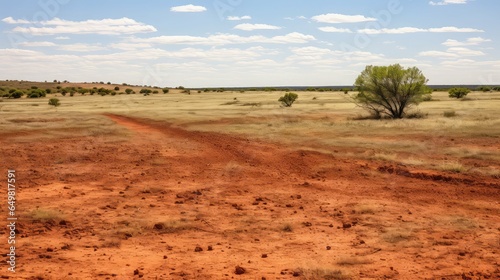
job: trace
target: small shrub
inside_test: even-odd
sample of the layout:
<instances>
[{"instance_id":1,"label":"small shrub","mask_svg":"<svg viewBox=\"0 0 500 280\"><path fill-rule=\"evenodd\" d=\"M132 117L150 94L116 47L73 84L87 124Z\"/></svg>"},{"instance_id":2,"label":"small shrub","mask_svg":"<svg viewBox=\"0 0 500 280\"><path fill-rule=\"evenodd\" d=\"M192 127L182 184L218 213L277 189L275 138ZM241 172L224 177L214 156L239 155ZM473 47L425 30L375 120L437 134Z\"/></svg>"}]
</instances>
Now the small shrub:
<instances>
[{"instance_id":1,"label":"small shrub","mask_svg":"<svg viewBox=\"0 0 500 280\"><path fill-rule=\"evenodd\" d=\"M132 89L128 88L125 90L126 95L127 94L130 94L134 91Z\"/></svg>"},{"instance_id":2,"label":"small shrub","mask_svg":"<svg viewBox=\"0 0 500 280\"><path fill-rule=\"evenodd\" d=\"M460 88L456 87L449 90L449 97L452 98L458 98L456 99L464 98L471 91L467 88Z\"/></svg>"},{"instance_id":3,"label":"small shrub","mask_svg":"<svg viewBox=\"0 0 500 280\"><path fill-rule=\"evenodd\" d=\"M119 91L121 89L117 86L115 86L114 89L115 91Z\"/></svg>"},{"instance_id":4,"label":"small shrub","mask_svg":"<svg viewBox=\"0 0 500 280\"><path fill-rule=\"evenodd\" d=\"M291 225L289 224L287 224L282 227L282 231L287 232L293 232L293 229Z\"/></svg>"},{"instance_id":5,"label":"small shrub","mask_svg":"<svg viewBox=\"0 0 500 280\"><path fill-rule=\"evenodd\" d=\"M456 112L453 110L447 110L449 111L444 111L443 114L444 117L449 118L454 117L456 116Z\"/></svg>"},{"instance_id":6,"label":"small shrub","mask_svg":"<svg viewBox=\"0 0 500 280\"><path fill-rule=\"evenodd\" d=\"M60 102L59 99L55 98L51 98L51 100L50 98L48 104L53 106L55 107L60 106Z\"/></svg>"},{"instance_id":7,"label":"small shrub","mask_svg":"<svg viewBox=\"0 0 500 280\"><path fill-rule=\"evenodd\" d=\"M169 93L169 89L168 88L164 88L163 87L162 92L165 94Z\"/></svg>"},{"instance_id":8,"label":"small shrub","mask_svg":"<svg viewBox=\"0 0 500 280\"><path fill-rule=\"evenodd\" d=\"M16 99L21 98L24 94L24 92L20 90L15 90L15 91L11 93L9 97L12 98Z\"/></svg>"},{"instance_id":9,"label":"small shrub","mask_svg":"<svg viewBox=\"0 0 500 280\"><path fill-rule=\"evenodd\" d=\"M285 96L280 97L278 101L281 102L284 107L291 107L298 97L298 95L294 93L290 92L289 92L284 95Z\"/></svg>"}]
</instances>

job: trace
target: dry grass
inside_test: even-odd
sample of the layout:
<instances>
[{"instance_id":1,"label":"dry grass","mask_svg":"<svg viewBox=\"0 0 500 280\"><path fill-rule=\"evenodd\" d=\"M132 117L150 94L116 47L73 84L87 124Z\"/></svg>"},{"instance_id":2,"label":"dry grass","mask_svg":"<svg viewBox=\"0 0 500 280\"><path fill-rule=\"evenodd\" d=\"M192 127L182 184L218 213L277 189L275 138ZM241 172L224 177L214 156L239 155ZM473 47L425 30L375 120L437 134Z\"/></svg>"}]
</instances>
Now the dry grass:
<instances>
[{"instance_id":1,"label":"dry grass","mask_svg":"<svg viewBox=\"0 0 500 280\"><path fill-rule=\"evenodd\" d=\"M59 211L54 210L50 209L38 208L34 210L33 210L27 214L27 217L32 220L36 222L58 222L62 220L64 220L65 216Z\"/></svg>"},{"instance_id":2,"label":"dry grass","mask_svg":"<svg viewBox=\"0 0 500 280\"><path fill-rule=\"evenodd\" d=\"M298 270L304 280L343 280L352 279L352 277L341 270L334 269L320 268L299 268Z\"/></svg>"},{"instance_id":3,"label":"dry grass","mask_svg":"<svg viewBox=\"0 0 500 280\"><path fill-rule=\"evenodd\" d=\"M466 167L457 161L447 161L443 163L438 165L437 168L439 170L457 173L462 173L466 171L467 169Z\"/></svg>"},{"instance_id":4,"label":"dry grass","mask_svg":"<svg viewBox=\"0 0 500 280\"><path fill-rule=\"evenodd\" d=\"M344 258L340 258L337 262L338 265L343 266L352 266L359 265L370 264L374 262L370 260L365 258L355 257L342 257Z\"/></svg>"}]
</instances>

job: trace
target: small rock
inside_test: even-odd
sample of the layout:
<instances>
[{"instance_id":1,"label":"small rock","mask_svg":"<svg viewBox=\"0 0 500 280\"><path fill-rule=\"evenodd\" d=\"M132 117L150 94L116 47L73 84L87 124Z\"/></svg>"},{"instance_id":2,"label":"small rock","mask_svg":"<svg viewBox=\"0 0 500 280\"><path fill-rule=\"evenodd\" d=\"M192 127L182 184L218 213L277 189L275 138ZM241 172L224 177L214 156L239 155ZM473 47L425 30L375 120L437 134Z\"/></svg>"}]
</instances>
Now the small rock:
<instances>
[{"instance_id":1,"label":"small rock","mask_svg":"<svg viewBox=\"0 0 500 280\"><path fill-rule=\"evenodd\" d=\"M294 277L300 277L301 275L301 273L297 271L294 271L292 275Z\"/></svg>"},{"instance_id":2,"label":"small rock","mask_svg":"<svg viewBox=\"0 0 500 280\"><path fill-rule=\"evenodd\" d=\"M246 271L246 269L242 267L238 266L235 267L235 271L234 273L238 275L241 275L245 273Z\"/></svg>"},{"instance_id":3,"label":"small rock","mask_svg":"<svg viewBox=\"0 0 500 280\"><path fill-rule=\"evenodd\" d=\"M135 269L134 271L134 275L138 275L139 273L139 269Z\"/></svg>"},{"instance_id":4,"label":"small rock","mask_svg":"<svg viewBox=\"0 0 500 280\"><path fill-rule=\"evenodd\" d=\"M267 258L269 256L266 254L262 254L261 257L263 258Z\"/></svg>"},{"instance_id":5,"label":"small rock","mask_svg":"<svg viewBox=\"0 0 500 280\"><path fill-rule=\"evenodd\" d=\"M197 252L202 252L203 250L201 247L197 246L194 251Z\"/></svg>"},{"instance_id":6,"label":"small rock","mask_svg":"<svg viewBox=\"0 0 500 280\"><path fill-rule=\"evenodd\" d=\"M165 254L163 257L163 259L167 259L168 258Z\"/></svg>"},{"instance_id":7,"label":"small rock","mask_svg":"<svg viewBox=\"0 0 500 280\"><path fill-rule=\"evenodd\" d=\"M350 228L353 226L349 223L343 223L343 228L345 229Z\"/></svg>"},{"instance_id":8,"label":"small rock","mask_svg":"<svg viewBox=\"0 0 500 280\"><path fill-rule=\"evenodd\" d=\"M153 228L156 230L160 230L164 229L164 225L161 223L156 223Z\"/></svg>"},{"instance_id":9,"label":"small rock","mask_svg":"<svg viewBox=\"0 0 500 280\"><path fill-rule=\"evenodd\" d=\"M209 245L207 249L208 251L212 251L213 249L213 247Z\"/></svg>"},{"instance_id":10,"label":"small rock","mask_svg":"<svg viewBox=\"0 0 500 280\"><path fill-rule=\"evenodd\" d=\"M53 249L51 248L47 248L47 252L53 252Z\"/></svg>"},{"instance_id":11,"label":"small rock","mask_svg":"<svg viewBox=\"0 0 500 280\"><path fill-rule=\"evenodd\" d=\"M326 250L331 250L331 246L326 246Z\"/></svg>"}]
</instances>

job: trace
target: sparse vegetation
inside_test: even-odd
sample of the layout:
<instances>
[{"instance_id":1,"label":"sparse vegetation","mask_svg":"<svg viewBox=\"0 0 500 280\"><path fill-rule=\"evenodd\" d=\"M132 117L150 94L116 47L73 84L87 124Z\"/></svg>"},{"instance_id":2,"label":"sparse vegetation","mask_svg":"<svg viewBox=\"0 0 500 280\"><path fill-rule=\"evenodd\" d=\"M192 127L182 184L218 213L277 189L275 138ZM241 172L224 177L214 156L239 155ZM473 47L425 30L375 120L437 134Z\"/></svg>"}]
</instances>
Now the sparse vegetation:
<instances>
[{"instance_id":1,"label":"sparse vegetation","mask_svg":"<svg viewBox=\"0 0 500 280\"><path fill-rule=\"evenodd\" d=\"M288 92L287 91L284 96L280 97L278 101L281 102L282 106L287 107L291 107L296 100L298 99L298 95L296 93Z\"/></svg>"},{"instance_id":2,"label":"sparse vegetation","mask_svg":"<svg viewBox=\"0 0 500 280\"><path fill-rule=\"evenodd\" d=\"M387 66L367 66L364 71L360 74L356 80L355 85L360 92L352 99L356 104L362 108L367 110L375 116L385 115L394 119L399 119L405 117L405 113L408 108L419 103L424 95L428 94L426 85L427 79L419 69L415 67L406 69L398 64Z\"/></svg>"},{"instance_id":3,"label":"sparse vegetation","mask_svg":"<svg viewBox=\"0 0 500 280\"><path fill-rule=\"evenodd\" d=\"M60 102L59 99L55 98L50 98L48 104L55 107L56 107L60 106Z\"/></svg>"},{"instance_id":4,"label":"sparse vegetation","mask_svg":"<svg viewBox=\"0 0 500 280\"><path fill-rule=\"evenodd\" d=\"M460 87L456 87L449 90L449 97L451 98L455 98L460 99L466 97L470 92L471 91L467 88Z\"/></svg>"}]
</instances>

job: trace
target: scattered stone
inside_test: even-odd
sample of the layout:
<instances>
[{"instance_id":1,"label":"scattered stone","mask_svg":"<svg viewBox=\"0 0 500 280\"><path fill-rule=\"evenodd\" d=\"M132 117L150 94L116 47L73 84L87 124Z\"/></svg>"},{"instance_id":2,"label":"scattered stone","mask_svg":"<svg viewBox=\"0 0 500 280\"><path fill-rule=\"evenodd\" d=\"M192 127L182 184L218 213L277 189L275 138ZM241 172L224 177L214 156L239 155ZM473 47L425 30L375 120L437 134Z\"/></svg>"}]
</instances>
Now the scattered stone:
<instances>
[{"instance_id":1,"label":"scattered stone","mask_svg":"<svg viewBox=\"0 0 500 280\"><path fill-rule=\"evenodd\" d=\"M290 204L287 204L286 206L287 208L291 208L294 207Z\"/></svg>"},{"instance_id":2,"label":"scattered stone","mask_svg":"<svg viewBox=\"0 0 500 280\"><path fill-rule=\"evenodd\" d=\"M233 272L237 275L241 275L245 273L246 271L246 269L242 267L238 266L235 267L235 272Z\"/></svg>"},{"instance_id":3,"label":"scattered stone","mask_svg":"<svg viewBox=\"0 0 500 280\"><path fill-rule=\"evenodd\" d=\"M153 228L156 230L162 230L164 229L164 225L161 223L156 223Z\"/></svg>"},{"instance_id":4,"label":"scattered stone","mask_svg":"<svg viewBox=\"0 0 500 280\"><path fill-rule=\"evenodd\" d=\"M349 223L343 223L343 226L341 226L345 229L350 228L353 226Z\"/></svg>"},{"instance_id":5,"label":"scattered stone","mask_svg":"<svg viewBox=\"0 0 500 280\"><path fill-rule=\"evenodd\" d=\"M297 195L296 197L297 199L301 199L303 197L301 195Z\"/></svg>"},{"instance_id":6,"label":"scattered stone","mask_svg":"<svg viewBox=\"0 0 500 280\"><path fill-rule=\"evenodd\" d=\"M464 256L467 254L465 252L461 252L460 251L459 256Z\"/></svg>"},{"instance_id":7,"label":"scattered stone","mask_svg":"<svg viewBox=\"0 0 500 280\"><path fill-rule=\"evenodd\" d=\"M301 275L301 273L297 271L294 271L292 275L294 277L300 277Z\"/></svg>"},{"instance_id":8,"label":"scattered stone","mask_svg":"<svg viewBox=\"0 0 500 280\"><path fill-rule=\"evenodd\" d=\"M311 227L312 225L312 223L308 222L303 222L303 225L307 227Z\"/></svg>"},{"instance_id":9,"label":"scattered stone","mask_svg":"<svg viewBox=\"0 0 500 280\"><path fill-rule=\"evenodd\" d=\"M213 248L210 244L207 249L209 251L213 251Z\"/></svg>"},{"instance_id":10,"label":"scattered stone","mask_svg":"<svg viewBox=\"0 0 500 280\"><path fill-rule=\"evenodd\" d=\"M165 255L164 254L163 259L167 259L169 257Z\"/></svg>"},{"instance_id":11,"label":"scattered stone","mask_svg":"<svg viewBox=\"0 0 500 280\"><path fill-rule=\"evenodd\" d=\"M201 247L197 246L194 251L197 252L202 252L203 250Z\"/></svg>"},{"instance_id":12,"label":"scattered stone","mask_svg":"<svg viewBox=\"0 0 500 280\"><path fill-rule=\"evenodd\" d=\"M139 275L139 269L135 269L134 271L134 275Z\"/></svg>"},{"instance_id":13,"label":"scattered stone","mask_svg":"<svg viewBox=\"0 0 500 280\"><path fill-rule=\"evenodd\" d=\"M331 246L326 246L326 250L331 250Z\"/></svg>"},{"instance_id":14,"label":"scattered stone","mask_svg":"<svg viewBox=\"0 0 500 280\"><path fill-rule=\"evenodd\" d=\"M68 225L67 224L67 221L63 220L62 219L59 223L59 225L64 226Z\"/></svg>"},{"instance_id":15,"label":"scattered stone","mask_svg":"<svg viewBox=\"0 0 500 280\"><path fill-rule=\"evenodd\" d=\"M47 248L47 252L53 252L53 249L51 248Z\"/></svg>"},{"instance_id":16,"label":"scattered stone","mask_svg":"<svg viewBox=\"0 0 500 280\"><path fill-rule=\"evenodd\" d=\"M261 257L263 258L267 258L269 256L266 254L262 254Z\"/></svg>"}]
</instances>

